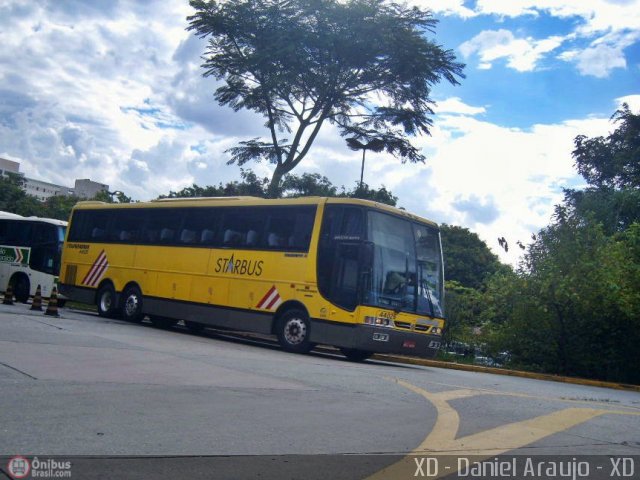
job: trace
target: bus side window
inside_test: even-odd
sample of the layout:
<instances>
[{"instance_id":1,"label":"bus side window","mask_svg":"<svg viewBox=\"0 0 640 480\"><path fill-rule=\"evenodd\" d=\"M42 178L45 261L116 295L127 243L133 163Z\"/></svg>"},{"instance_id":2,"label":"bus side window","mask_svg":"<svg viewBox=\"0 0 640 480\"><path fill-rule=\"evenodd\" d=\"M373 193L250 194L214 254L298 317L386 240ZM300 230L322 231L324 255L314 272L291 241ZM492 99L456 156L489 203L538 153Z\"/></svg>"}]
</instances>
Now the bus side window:
<instances>
[{"instance_id":1,"label":"bus side window","mask_svg":"<svg viewBox=\"0 0 640 480\"><path fill-rule=\"evenodd\" d=\"M180 244L213 246L219 241L217 236L219 216L218 209L209 207L195 207L182 210L182 216L183 220L182 225L182 230L180 236Z\"/></svg>"},{"instance_id":2,"label":"bus side window","mask_svg":"<svg viewBox=\"0 0 640 480\"><path fill-rule=\"evenodd\" d=\"M174 230L172 229L167 228L163 228L160 233L160 241L164 243L168 243L172 242L174 235Z\"/></svg>"},{"instance_id":3,"label":"bus side window","mask_svg":"<svg viewBox=\"0 0 640 480\"><path fill-rule=\"evenodd\" d=\"M195 231L187 229L183 229L181 233L180 240L181 243L186 244L190 244L194 243L196 236L196 235Z\"/></svg>"},{"instance_id":4,"label":"bus side window","mask_svg":"<svg viewBox=\"0 0 640 480\"><path fill-rule=\"evenodd\" d=\"M203 244L208 245L212 245L214 242L215 236L215 232L212 230L208 229L204 229L201 234L200 243Z\"/></svg>"},{"instance_id":5,"label":"bus side window","mask_svg":"<svg viewBox=\"0 0 640 480\"><path fill-rule=\"evenodd\" d=\"M92 228L91 237L92 240L96 240L103 239L105 235L105 230L97 227Z\"/></svg>"},{"instance_id":6,"label":"bus side window","mask_svg":"<svg viewBox=\"0 0 640 480\"><path fill-rule=\"evenodd\" d=\"M242 248L255 248L259 246L264 229L265 217L265 210L262 208L242 207L236 208L225 208L223 222L223 246L236 246Z\"/></svg>"}]
</instances>

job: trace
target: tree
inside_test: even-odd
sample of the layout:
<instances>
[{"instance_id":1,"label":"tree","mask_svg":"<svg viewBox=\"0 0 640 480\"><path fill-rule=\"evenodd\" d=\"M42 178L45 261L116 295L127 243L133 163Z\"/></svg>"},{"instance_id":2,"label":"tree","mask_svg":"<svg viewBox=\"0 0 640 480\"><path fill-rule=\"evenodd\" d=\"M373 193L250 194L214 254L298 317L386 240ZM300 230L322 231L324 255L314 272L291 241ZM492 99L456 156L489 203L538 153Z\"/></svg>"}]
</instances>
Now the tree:
<instances>
[{"instance_id":1,"label":"tree","mask_svg":"<svg viewBox=\"0 0 640 480\"><path fill-rule=\"evenodd\" d=\"M393 206L397 206L398 197L394 196L383 184L379 189L371 189L367 183L358 184L352 191L348 191L344 194L338 196L344 196L352 198L356 198L365 199Z\"/></svg>"},{"instance_id":2,"label":"tree","mask_svg":"<svg viewBox=\"0 0 640 480\"><path fill-rule=\"evenodd\" d=\"M480 239L476 233L471 232L466 228L452 225L442 224L440 228L442 240L445 269L445 279L455 281L465 287L480 289L489 276L499 271L510 268L500 262L497 256L493 254L485 242Z\"/></svg>"},{"instance_id":3,"label":"tree","mask_svg":"<svg viewBox=\"0 0 640 480\"><path fill-rule=\"evenodd\" d=\"M75 205L81 199L76 196L71 196L61 195L47 198L44 203L43 207L44 209L42 214L40 215L49 218L53 218L66 221L69 219L72 209Z\"/></svg>"},{"instance_id":4,"label":"tree","mask_svg":"<svg viewBox=\"0 0 640 480\"><path fill-rule=\"evenodd\" d=\"M570 215L582 218L588 218L597 223L601 224L606 235L610 235L627 230L634 223L640 222L640 188L623 188L617 189L604 186L601 187L590 187L583 190L577 190L567 189L562 207L565 211L565 215Z\"/></svg>"},{"instance_id":5,"label":"tree","mask_svg":"<svg viewBox=\"0 0 640 480\"><path fill-rule=\"evenodd\" d=\"M328 180L328 178L317 173L310 174L306 172L300 176L289 174L285 176L282 185L282 191L283 195L288 197L309 196L324 196L333 197L338 196L337 188Z\"/></svg>"},{"instance_id":6,"label":"tree","mask_svg":"<svg viewBox=\"0 0 640 480\"><path fill-rule=\"evenodd\" d=\"M574 141L575 148L573 152L573 157L579 173L592 185L598 187L621 188L640 188L640 115L634 115L627 104L623 104L622 108L614 113L612 119L619 124L615 131L606 137L589 138L583 135L577 136Z\"/></svg>"},{"instance_id":7,"label":"tree","mask_svg":"<svg viewBox=\"0 0 640 480\"><path fill-rule=\"evenodd\" d=\"M0 176L0 211L5 211L25 216L46 216L44 204L35 197L26 193L23 189L25 181L20 175L8 172L6 176Z\"/></svg>"},{"instance_id":8,"label":"tree","mask_svg":"<svg viewBox=\"0 0 640 480\"><path fill-rule=\"evenodd\" d=\"M408 140L408 135L429 134L432 110L431 88L444 79L455 85L462 76L462 63L457 63L453 52L426 38L424 33L433 33L437 22L430 12L382 0L354 0L347 2L336 0L189 0L196 13L188 17L189 29L202 38L210 38L204 57L204 74L225 82L215 90L214 96L218 103L238 110L247 109L264 116L269 137L246 140L230 150L230 164L242 165L251 160L266 160L276 166L267 192L272 198L277 196L283 176L295 168L307 154L324 124L334 124L342 135L369 142L375 139L382 141L387 151L404 161L423 162L425 157ZM280 134L292 134L292 139L282 138Z\"/></svg>"}]
</instances>

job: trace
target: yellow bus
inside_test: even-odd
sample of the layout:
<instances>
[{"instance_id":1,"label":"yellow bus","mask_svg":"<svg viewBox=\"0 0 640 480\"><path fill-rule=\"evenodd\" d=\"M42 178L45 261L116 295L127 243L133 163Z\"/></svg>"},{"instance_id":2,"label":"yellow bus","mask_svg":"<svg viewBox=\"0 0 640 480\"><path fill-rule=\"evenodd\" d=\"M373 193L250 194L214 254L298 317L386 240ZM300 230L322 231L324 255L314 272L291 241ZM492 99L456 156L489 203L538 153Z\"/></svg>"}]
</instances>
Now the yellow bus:
<instances>
[{"instance_id":1,"label":"yellow bus","mask_svg":"<svg viewBox=\"0 0 640 480\"><path fill-rule=\"evenodd\" d=\"M154 325L166 327L182 320L189 329L197 331L207 326L276 335L284 350L306 353L317 344L336 346L351 360L362 360L377 352L433 357L439 348L444 324L443 263L438 225L405 211L366 200L312 197L273 200L250 197L167 199L131 204L109 204L93 201L79 203L73 210L63 251L60 290L69 299L96 305L101 316L120 316L129 321L140 321L147 315Z\"/></svg>"}]
</instances>

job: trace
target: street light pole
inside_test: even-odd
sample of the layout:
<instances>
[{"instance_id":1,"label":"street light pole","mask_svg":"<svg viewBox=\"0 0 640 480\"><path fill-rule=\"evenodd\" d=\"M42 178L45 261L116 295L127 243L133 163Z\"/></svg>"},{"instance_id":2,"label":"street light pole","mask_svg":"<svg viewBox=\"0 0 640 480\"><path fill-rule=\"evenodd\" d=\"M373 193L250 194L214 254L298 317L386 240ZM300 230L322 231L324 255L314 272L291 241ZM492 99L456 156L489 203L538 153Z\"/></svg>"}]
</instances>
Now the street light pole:
<instances>
[{"instance_id":1,"label":"street light pole","mask_svg":"<svg viewBox=\"0 0 640 480\"><path fill-rule=\"evenodd\" d=\"M360 190L362 190L363 184L363 177L365 162L365 157L366 149L363 148L362 153L362 164L361 168L360 185Z\"/></svg>"}]
</instances>

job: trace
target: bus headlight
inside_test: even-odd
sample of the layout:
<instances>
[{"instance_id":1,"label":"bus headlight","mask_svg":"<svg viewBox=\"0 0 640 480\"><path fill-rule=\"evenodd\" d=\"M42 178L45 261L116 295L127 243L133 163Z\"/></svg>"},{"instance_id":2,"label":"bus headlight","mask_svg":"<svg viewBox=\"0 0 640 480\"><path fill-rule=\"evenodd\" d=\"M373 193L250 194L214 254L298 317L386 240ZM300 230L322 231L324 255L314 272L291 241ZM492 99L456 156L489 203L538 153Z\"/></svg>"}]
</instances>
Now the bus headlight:
<instances>
[{"instance_id":1,"label":"bus headlight","mask_svg":"<svg viewBox=\"0 0 640 480\"><path fill-rule=\"evenodd\" d=\"M365 316L364 321L364 323L369 325L376 326L388 327L391 326L390 320L386 318L375 317L371 316Z\"/></svg>"}]
</instances>

